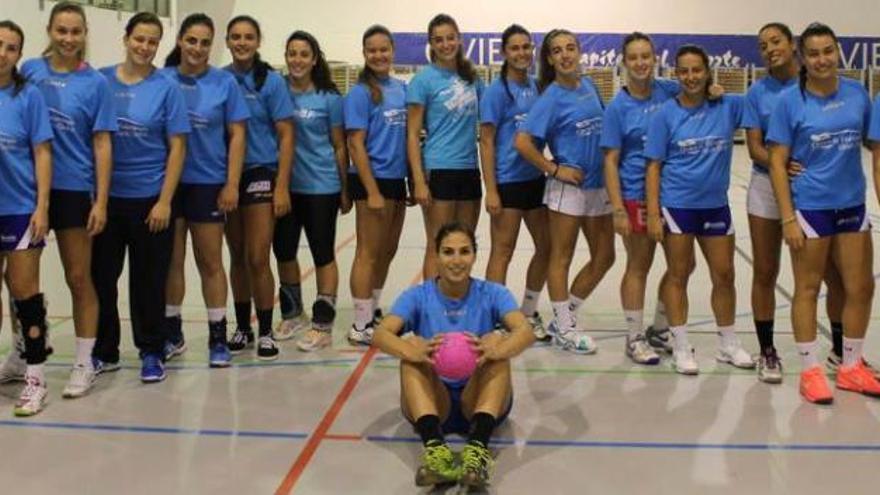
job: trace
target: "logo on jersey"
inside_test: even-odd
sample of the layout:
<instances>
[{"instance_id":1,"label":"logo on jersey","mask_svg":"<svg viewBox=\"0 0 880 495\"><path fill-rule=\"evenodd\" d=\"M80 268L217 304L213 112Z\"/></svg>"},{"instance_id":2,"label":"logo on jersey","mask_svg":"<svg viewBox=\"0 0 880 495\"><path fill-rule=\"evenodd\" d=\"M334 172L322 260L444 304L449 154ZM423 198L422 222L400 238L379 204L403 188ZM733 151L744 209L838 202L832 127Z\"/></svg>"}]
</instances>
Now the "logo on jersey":
<instances>
[{"instance_id":1,"label":"logo on jersey","mask_svg":"<svg viewBox=\"0 0 880 495\"><path fill-rule=\"evenodd\" d=\"M139 138L145 138L149 133L149 128L138 121L122 117L117 118L118 130L115 135L122 137Z\"/></svg>"},{"instance_id":2,"label":"logo on jersey","mask_svg":"<svg viewBox=\"0 0 880 495\"><path fill-rule=\"evenodd\" d=\"M406 109L390 109L383 111L383 117L386 125L391 126L406 126Z\"/></svg>"},{"instance_id":3,"label":"logo on jersey","mask_svg":"<svg viewBox=\"0 0 880 495\"><path fill-rule=\"evenodd\" d=\"M188 110L188 115L191 125L193 129L208 129L210 122L209 118L204 116L199 113L192 110Z\"/></svg>"},{"instance_id":4,"label":"logo on jersey","mask_svg":"<svg viewBox=\"0 0 880 495\"><path fill-rule=\"evenodd\" d=\"M834 102L830 102L821 108L823 112L832 111L841 108L845 106L845 102L843 101L832 101Z\"/></svg>"},{"instance_id":5,"label":"logo on jersey","mask_svg":"<svg viewBox=\"0 0 880 495\"><path fill-rule=\"evenodd\" d=\"M707 136L699 138L690 138L677 141L676 144L680 153L686 155L697 155L705 153L714 153L724 151L728 149L733 145L729 138L718 136Z\"/></svg>"},{"instance_id":6,"label":"logo on jersey","mask_svg":"<svg viewBox=\"0 0 880 495\"><path fill-rule=\"evenodd\" d=\"M473 87L469 86L460 78L456 78L450 87L443 90L439 93L440 98L445 98L446 100L443 104L447 110L455 114L456 118L460 118L465 116L476 115L477 111L477 96L476 91Z\"/></svg>"},{"instance_id":7,"label":"logo on jersey","mask_svg":"<svg viewBox=\"0 0 880 495\"><path fill-rule=\"evenodd\" d=\"M54 130L61 131L71 132L75 130L75 121L72 117L55 108L49 108L49 112L50 122Z\"/></svg>"},{"instance_id":8,"label":"logo on jersey","mask_svg":"<svg viewBox=\"0 0 880 495\"><path fill-rule=\"evenodd\" d=\"M0 132L0 149L7 151L12 151L18 149L23 149L25 148L20 141L20 140L11 135Z\"/></svg>"},{"instance_id":9,"label":"logo on jersey","mask_svg":"<svg viewBox=\"0 0 880 495\"><path fill-rule=\"evenodd\" d=\"M825 150L836 149L840 151L844 151L860 147L862 140L862 133L858 130L846 129L841 131L815 134L810 135L810 145L812 150Z\"/></svg>"},{"instance_id":10,"label":"logo on jersey","mask_svg":"<svg viewBox=\"0 0 880 495\"><path fill-rule=\"evenodd\" d=\"M302 120L310 120L327 117L327 112L322 110L306 108L297 108L294 113L296 117Z\"/></svg>"},{"instance_id":11,"label":"logo on jersey","mask_svg":"<svg viewBox=\"0 0 880 495\"><path fill-rule=\"evenodd\" d=\"M583 137L592 135L601 132L602 128L602 117L594 117L587 119L581 120L575 123L576 135Z\"/></svg>"}]
</instances>

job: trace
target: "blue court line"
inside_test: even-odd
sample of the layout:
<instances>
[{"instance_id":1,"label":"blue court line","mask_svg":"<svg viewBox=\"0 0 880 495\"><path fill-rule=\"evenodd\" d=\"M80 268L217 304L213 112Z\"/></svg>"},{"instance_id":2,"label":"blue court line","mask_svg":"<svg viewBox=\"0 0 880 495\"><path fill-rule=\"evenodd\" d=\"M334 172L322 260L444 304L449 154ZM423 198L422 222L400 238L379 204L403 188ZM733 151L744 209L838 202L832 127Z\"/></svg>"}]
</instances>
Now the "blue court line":
<instances>
[{"instance_id":1,"label":"blue court line","mask_svg":"<svg viewBox=\"0 0 880 495\"><path fill-rule=\"evenodd\" d=\"M195 429L168 427L154 427L134 425L123 425L53 422L35 422L23 420L0 420L0 426L39 429L53 429L126 433L206 436L217 437L236 437L282 439L305 439L310 434L299 432L279 432L208 429Z\"/></svg>"},{"instance_id":2,"label":"blue court line","mask_svg":"<svg viewBox=\"0 0 880 495\"><path fill-rule=\"evenodd\" d=\"M848 452L880 452L880 445L874 444L800 444L720 443L653 442L622 442L600 441L534 440L521 440L505 438L496 438L491 440L491 445L502 446L551 447L607 449L650 450L712 450L735 451L773 451ZM404 437L372 435L364 438L368 441L383 443L421 443L420 439L416 437ZM465 443L464 439L456 437L446 439L450 443Z\"/></svg>"},{"instance_id":3,"label":"blue court line","mask_svg":"<svg viewBox=\"0 0 880 495\"><path fill-rule=\"evenodd\" d=\"M353 364L357 362L359 358L337 358L339 359L315 360L297 360L285 361L263 362L234 363L227 368L258 368L281 367L312 366L321 366L337 364ZM201 364L168 363L164 366L166 370L180 370L184 371L197 370L205 371L222 369L224 368L210 368L207 363ZM68 368L75 363L69 362L47 362L46 367L59 367ZM140 365L134 364L123 364L120 369L133 370L141 370ZM397 359L395 358L383 356L375 359L380 360L384 360Z\"/></svg>"}]
</instances>

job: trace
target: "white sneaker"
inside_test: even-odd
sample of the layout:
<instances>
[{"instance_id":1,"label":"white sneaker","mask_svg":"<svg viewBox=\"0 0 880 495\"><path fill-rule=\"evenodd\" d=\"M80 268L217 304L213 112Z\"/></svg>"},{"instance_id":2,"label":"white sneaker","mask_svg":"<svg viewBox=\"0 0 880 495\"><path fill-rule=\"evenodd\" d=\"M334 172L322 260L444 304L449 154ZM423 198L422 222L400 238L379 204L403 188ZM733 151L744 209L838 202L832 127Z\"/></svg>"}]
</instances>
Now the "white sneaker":
<instances>
[{"instance_id":1,"label":"white sneaker","mask_svg":"<svg viewBox=\"0 0 880 495\"><path fill-rule=\"evenodd\" d=\"M673 356L672 363L673 367L677 373L687 375L697 375L699 372L699 367L695 357L695 351L693 347L686 348L675 348L673 351Z\"/></svg>"},{"instance_id":2,"label":"white sneaker","mask_svg":"<svg viewBox=\"0 0 880 495\"><path fill-rule=\"evenodd\" d=\"M26 362L21 357L18 349L12 348L0 365L0 383L5 383L25 380Z\"/></svg>"},{"instance_id":3,"label":"white sneaker","mask_svg":"<svg viewBox=\"0 0 880 495\"><path fill-rule=\"evenodd\" d=\"M277 326L273 332L273 336L276 341L290 340L295 337L296 334L309 328L311 323L310 318L304 310L300 315L290 319L283 319Z\"/></svg>"},{"instance_id":4,"label":"white sneaker","mask_svg":"<svg viewBox=\"0 0 880 495\"><path fill-rule=\"evenodd\" d=\"M754 360L751 355L742 348L741 344L737 341L735 345L719 346L715 357L718 362L728 363L735 367L743 369L754 369L756 365Z\"/></svg>"},{"instance_id":5,"label":"white sneaker","mask_svg":"<svg viewBox=\"0 0 880 495\"><path fill-rule=\"evenodd\" d=\"M783 374L781 360L779 359L775 349L771 348L769 351L763 352L759 355L757 362L758 379L764 383L773 384L778 384L783 382Z\"/></svg>"},{"instance_id":6,"label":"white sneaker","mask_svg":"<svg viewBox=\"0 0 880 495\"><path fill-rule=\"evenodd\" d=\"M79 364L72 368L69 381L63 390L62 395L65 398L77 398L86 395L93 385L95 380L96 374L95 370L91 367Z\"/></svg>"},{"instance_id":7,"label":"white sneaker","mask_svg":"<svg viewBox=\"0 0 880 495\"><path fill-rule=\"evenodd\" d=\"M332 344L332 337L331 332L327 332L313 329L309 331L298 340L296 344L299 350L305 352L311 352L319 350Z\"/></svg>"},{"instance_id":8,"label":"white sneaker","mask_svg":"<svg viewBox=\"0 0 880 495\"><path fill-rule=\"evenodd\" d=\"M557 333L553 335L553 340L555 345L563 349L574 353L587 355L596 353L598 349L594 339L582 330L570 330L563 333Z\"/></svg>"},{"instance_id":9,"label":"white sneaker","mask_svg":"<svg viewBox=\"0 0 880 495\"><path fill-rule=\"evenodd\" d=\"M631 338L627 335L625 352L627 356L631 358L636 364L649 365L657 365L660 361L660 357L654 349L646 340L644 334L639 334Z\"/></svg>"},{"instance_id":10,"label":"white sneaker","mask_svg":"<svg viewBox=\"0 0 880 495\"><path fill-rule=\"evenodd\" d=\"M14 407L14 412L15 416L32 416L38 413L44 408L47 403L48 390L45 382L34 376L29 376L25 378L26 384L20 395L20 396Z\"/></svg>"},{"instance_id":11,"label":"white sneaker","mask_svg":"<svg viewBox=\"0 0 880 495\"><path fill-rule=\"evenodd\" d=\"M368 346L371 345L374 331L373 323L369 322L363 330L359 330L355 324L352 325L348 333L348 340L351 345L364 345Z\"/></svg>"},{"instance_id":12,"label":"white sneaker","mask_svg":"<svg viewBox=\"0 0 880 495\"><path fill-rule=\"evenodd\" d=\"M552 337L545 328L544 323L541 316L537 311L535 313L527 318L532 327L536 340L541 341L547 342L552 340Z\"/></svg>"}]
</instances>

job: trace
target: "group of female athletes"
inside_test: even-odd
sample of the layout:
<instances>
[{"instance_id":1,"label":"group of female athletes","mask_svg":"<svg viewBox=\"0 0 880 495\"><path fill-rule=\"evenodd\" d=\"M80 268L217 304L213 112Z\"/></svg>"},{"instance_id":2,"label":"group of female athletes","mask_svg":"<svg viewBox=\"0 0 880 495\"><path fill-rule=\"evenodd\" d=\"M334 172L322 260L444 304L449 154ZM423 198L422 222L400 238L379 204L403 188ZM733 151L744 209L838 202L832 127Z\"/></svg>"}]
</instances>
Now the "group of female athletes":
<instances>
[{"instance_id":1,"label":"group of female athletes","mask_svg":"<svg viewBox=\"0 0 880 495\"><path fill-rule=\"evenodd\" d=\"M713 84L707 53L697 45L682 45L675 57L675 81L655 78L657 58L651 38L637 32L626 37L622 46L626 85L606 108L592 80L581 75L581 49L573 33L556 28L542 38L537 79L531 77L536 51L529 31L513 24L502 35L503 66L499 78L486 88L464 56L459 28L453 18L440 13L427 26L431 62L407 84L391 76L395 42L386 27L372 26L363 35L364 68L349 95L341 96L317 40L308 32L294 31L285 43L286 79L260 59L261 26L251 16L234 17L224 35L234 62L223 69L208 64L216 29L210 17L193 13L181 23L176 47L160 70L153 64L164 29L156 16L139 12L125 26L123 62L96 71L85 60L88 27L82 8L62 1L52 9L47 28L49 44L42 56L19 64L25 35L13 21L0 21L0 254L19 332L14 349L0 367L0 381L25 380L15 414L34 415L44 407L48 393L42 365L52 350L47 340L46 305L39 284L39 259L48 229L54 229L73 304L77 356L64 397L86 395L98 373L119 370L120 332L117 285L128 250L131 321L144 383L164 380L164 362L187 350L181 324L185 252L189 233L208 316L210 366L229 366L232 355L254 347L258 359L276 359L279 341L298 335L297 348L310 352L330 345L339 277L334 255L336 215L356 209L357 249L349 280L355 317L347 338L401 357L402 409L425 443L417 484L457 481L482 487L491 475L490 435L512 406L509 360L539 337L575 353L592 354L598 347L578 322L577 311L614 263L614 233L622 236L627 258L620 294L627 323L626 354L637 364L654 365L666 351L679 374L699 373L687 333L688 291L696 240L712 274L711 304L719 335L716 359L745 369L757 366L760 380L779 384L783 376L773 337L774 292L783 238L791 249L795 285L792 314L796 344L802 361L800 392L808 402L829 403L833 397L817 353L817 299L823 279L828 286L827 308L836 342L826 364L835 367L837 388L880 397L878 375L861 356L873 297L872 248L860 147L873 145L875 188L880 170L880 111L859 83L840 77L837 38L828 26L813 23L796 40L785 24L767 23L757 35L768 73L743 96L726 94ZM734 132L745 127L753 169L747 202L754 260L752 304L761 351L756 364L735 335L734 240L728 193ZM405 291L383 319L378 303L401 232L407 200L421 205L425 228L424 284ZM468 330L481 357L479 370L463 383L445 383L431 370L431 353L453 330ZM520 305L503 286L523 220L535 244ZM485 282L470 277L476 252L475 234L483 192L491 223L491 251ZM667 259L652 327L643 326L646 280L659 241ZM314 262L317 291L310 319L303 308L297 250L303 230ZM579 231L586 237L591 258L568 283ZM269 250L277 258L282 322L272 329L275 289ZM453 430L469 435L459 463L442 437ZM545 329L536 307L546 282L554 316ZM227 339L226 312L228 286L235 302L236 329ZM221 257L224 235L231 255L229 283ZM256 309L257 333L251 327L251 300Z\"/></svg>"}]
</instances>

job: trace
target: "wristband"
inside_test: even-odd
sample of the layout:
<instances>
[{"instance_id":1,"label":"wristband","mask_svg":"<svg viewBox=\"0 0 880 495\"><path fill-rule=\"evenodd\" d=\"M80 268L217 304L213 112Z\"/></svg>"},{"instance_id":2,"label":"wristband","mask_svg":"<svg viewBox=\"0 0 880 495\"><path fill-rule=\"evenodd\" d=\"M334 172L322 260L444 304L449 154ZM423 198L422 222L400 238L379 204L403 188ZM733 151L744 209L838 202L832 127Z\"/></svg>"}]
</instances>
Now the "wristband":
<instances>
[{"instance_id":1,"label":"wristband","mask_svg":"<svg viewBox=\"0 0 880 495\"><path fill-rule=\"evenodd\" d=\"M787 225L787 224L795 222L797 220L796 216L792 216L790 217L785 219L781 221L781 225Z\"/></svg>"}]
</instances>

